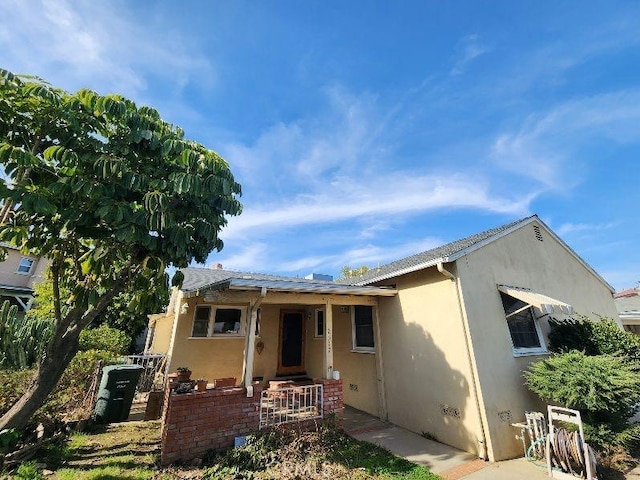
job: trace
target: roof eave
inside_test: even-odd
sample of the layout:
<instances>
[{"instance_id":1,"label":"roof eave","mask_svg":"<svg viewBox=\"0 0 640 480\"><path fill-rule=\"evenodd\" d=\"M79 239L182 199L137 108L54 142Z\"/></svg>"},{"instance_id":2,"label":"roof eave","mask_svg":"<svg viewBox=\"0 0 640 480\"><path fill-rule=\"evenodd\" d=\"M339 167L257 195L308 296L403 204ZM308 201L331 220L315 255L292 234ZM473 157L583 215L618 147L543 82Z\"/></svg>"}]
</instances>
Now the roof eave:
<instances>
[{"instance_id":1,"label":"roof eave","mask_svg":"<svg viewBox=\"0 0 640 480\"><path fill-rule=\"evenodd\" d=\"M357 285L365 285L396 277L435 266L439 263L449 263L455 261L460 258L519 229L539 219L536 214L513 226L474 244L466 248L460 250L448 256L438 258L410 267L396 271L362 282Z\"/></svg>"}]
</instances>

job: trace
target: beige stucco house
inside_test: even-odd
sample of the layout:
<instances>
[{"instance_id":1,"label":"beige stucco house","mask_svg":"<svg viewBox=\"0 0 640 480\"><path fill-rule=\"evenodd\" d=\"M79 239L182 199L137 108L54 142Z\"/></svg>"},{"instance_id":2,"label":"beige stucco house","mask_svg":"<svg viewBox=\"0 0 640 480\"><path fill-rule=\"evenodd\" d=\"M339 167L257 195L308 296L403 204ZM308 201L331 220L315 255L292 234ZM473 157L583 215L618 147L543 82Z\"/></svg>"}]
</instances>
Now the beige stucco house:
<instances>
[{"instance_id":1,"label":"beige stucco house","mask_svg":"<svg viewBox=\"0 0 640 480\"><path fill-rule=\"evenodd\" d=\"M31 255L22 254L19 249L10 244L2 243L2 247L7 251L6 259L0 263L0 301L9 300L12 304L17 306L19 312L23 312L29 309L34 299L33 292L33 288L34 284L42 280L45 271L48 265L46 259Z\"/></svg>"},{"instance_id":2,"label":"beige stucco house","mask_svg":"<svg viewBox=\"0 0 640 480\"><path fill-rule=\"evenodd\" d=\"M638 287L622 290L614 295L614 299L620 320L625 330L632 332L636 334L640 334L640 288Z\"/></svg>"},{"instance_id":3,"label":"beige stucco house","mask_svg":"<svg viewBox=\"0 0 640 480\"><path fill-rule=\"evenodd\" d=\"M232 376L245 385L291 376L329 377L339 371L344 383L344 403L416 432L430 435L441 441L493 461L522 456L522 447L511 424L523 419L525 410L543 410L543 404L523 386L522 372L530 362L545 357L549 316L561 317L572 313L617 318L611 287L535 215L380 267L346 283L233 272L217 269L185 268L183 288L174 290L168 312L151 316L148 352L169 354L169 371L188 365L195 376L209 379Z\"/></svg>"}]
</instances>

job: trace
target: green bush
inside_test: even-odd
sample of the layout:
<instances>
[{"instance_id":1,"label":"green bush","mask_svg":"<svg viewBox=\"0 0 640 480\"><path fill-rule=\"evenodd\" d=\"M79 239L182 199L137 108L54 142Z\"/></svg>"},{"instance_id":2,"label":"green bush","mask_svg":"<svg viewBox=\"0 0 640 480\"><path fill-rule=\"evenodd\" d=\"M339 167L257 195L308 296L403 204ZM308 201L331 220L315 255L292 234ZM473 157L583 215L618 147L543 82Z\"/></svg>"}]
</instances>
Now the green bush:
<instances>
[{"instance_id":1,"label":"green bush","mask_svg":"<svg viewBox=\"0 0 640 480\"><path fill-rule=\"evenodd\" d=\"M550 321L551 331L549 337L550 343L549 347L551 351L560 352L575 350L583 351L586 355L599 355L606 354L623 356L640 362L640 336L620 329L614 320L607 318L601 318L596 323L585 316L579 316L574 319L559 321L553 319Z\"/></svg>"},{"instance_id":2,"label":"green bush","mask_svg":"<svg viewBox=\"0 0 640 480\"><path fill-rule=\"evenodd\" d=\"M525 381L530 390L537 394L544 400L581 411L586 439L596 450L601 450L610 445L634 449L640 444L640 430L637 425L628 425L628 419L637 411L635 406L640 400L640 370L638 363L622 356L604 355L589 356L579 350L554 355L531 365L525 373Z\"/></svg>"},{"instance_id":3,"label":"green bush","mask_svg":"<svg viewBox=\"0 0 640 480\"><path fill-rule=\"evenodd\" d=\"M36 419L46 424L53 424L63 420L67 421L85 419L90 415L91 386L96 365L101 361L103 366L118 363L116 356L111 352L96 350L88 350L77 353L67 368L45 404L36 414Z\"/></svg>"},{"instance_id":4,"label":"green bush","mask_svg":"<svg viewBox=\"0 0 640 480\"><path fill-rule=\"evenodd\" d=\"M79 342L79 347L81 351L94 350L104 351L119 355L125 354L131 341L125 332L108 326L105 323L95 328L86 329L81 332Z\"/></svg>"},{"instance_id":5,"label":"green bush","mask_svg":"<svg viewBox=\"0 0 640 480\"><path fill-rule=\"evenodd\" d=\"M29 386L34 374L34 370L28 370L0 370L0 416L7 412L15 402L19 399Z\"/></svg>"}]
</instances>

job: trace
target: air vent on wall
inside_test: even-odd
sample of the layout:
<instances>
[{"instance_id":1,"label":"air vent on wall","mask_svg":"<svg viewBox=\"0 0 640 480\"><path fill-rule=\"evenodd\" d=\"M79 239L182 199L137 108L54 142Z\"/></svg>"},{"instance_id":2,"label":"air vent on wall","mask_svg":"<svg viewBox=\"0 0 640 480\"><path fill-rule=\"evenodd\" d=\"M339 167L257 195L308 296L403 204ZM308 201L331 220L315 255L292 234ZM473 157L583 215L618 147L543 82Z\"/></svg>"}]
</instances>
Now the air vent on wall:
<instances>
[{"instance_id":1,"label":"air vent on wall","mask_svg":"<svg viewBox=\"0 0 640 480\"><path fill-rule=\"evenodd\" d=\"M540 229L540 227L536 225L533 226L533 227L535 235L538 241L543 241L543 238Z\"/></svg>"}]
</instances>

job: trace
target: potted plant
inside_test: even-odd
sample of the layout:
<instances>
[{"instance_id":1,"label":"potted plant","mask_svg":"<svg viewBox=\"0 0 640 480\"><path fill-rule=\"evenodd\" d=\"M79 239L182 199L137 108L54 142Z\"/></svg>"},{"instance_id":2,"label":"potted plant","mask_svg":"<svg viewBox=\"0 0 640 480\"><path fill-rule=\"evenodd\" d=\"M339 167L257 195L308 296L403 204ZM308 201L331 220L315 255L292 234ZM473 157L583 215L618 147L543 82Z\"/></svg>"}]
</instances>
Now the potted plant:
<instances>
[{"instance_id":1,"label":"potted plant","mask_svg":"<svg viewBox=\"0 0 640 480\"><path fill-rule=\"evenodd\" d=\"M206 391L208 380L203 378L198 378L196 381L196 385L197 389L199 392L203 392Z\"/></svg>"},{"instance_id":2,"label":"potted plant","mask_svg":"<svg viewBox=\"0 0 640 480\"><path fill-rule=\"evenodd\" d=\"M178 375L177 380L177 381L181 383L184 382L188 382L190 379L191 373L192 373L189 367L178 367L177 370Z\"/></svg>"}]
</instances>

